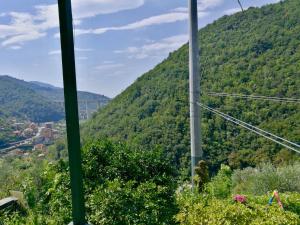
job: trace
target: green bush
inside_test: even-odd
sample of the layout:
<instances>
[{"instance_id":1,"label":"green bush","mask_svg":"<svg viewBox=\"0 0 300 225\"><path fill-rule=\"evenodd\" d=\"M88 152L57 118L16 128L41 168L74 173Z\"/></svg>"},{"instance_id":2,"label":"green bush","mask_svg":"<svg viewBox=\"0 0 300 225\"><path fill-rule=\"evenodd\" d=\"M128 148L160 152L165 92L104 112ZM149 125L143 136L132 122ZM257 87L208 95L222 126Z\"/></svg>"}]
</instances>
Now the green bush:
<instances>
[{"instance_id":1,"label":"green bush","mask_svg":"<svg viewBox=\"0 0 300 225\"><path fill-rule=\"evenodd\" d=\"M294 163L296 164L277 168L270 164L265 164L257 168L247 168L243 170L236 170L233 174L232 178L234 190L234 193L240 193L258 195L262 195L272 191L276 189L280 192L300 192L300 181L299 177L300 171L300 163Z\"/></svg>"},{"instance_id":2,"label":"green bush","mask_svg":"<svg viewBox=\"0 0 300 225\"><path fill-rule=\"evenodd\" d=\"M170 161L166 156L161 149L154 149L150 151L139 149L133 149L121 143L113 143L107 140L93 143L84 147L83 162L85 180L89 190L88 199L88 213L91 224L107 224L111 225L118 224L174 224L174 216L177 212L177 208L175 204L175 191L176 187L175 176L175 170Z\"/></svg>"},{"instance_id":3,"label":"green bush","mask_svg":"<svg viewBox=\"0 0 300 225\"><path fill-rule=\"evenodd\" d=\"M207 183L205 190L210 196L218 198L224 198L228 197L231 193L232 183L231 178L232 172L229 166L223 165L221 165L221 168L216 176L212 178L211 182Z\"/></svg>"},{"instance_id":4,"label":"green bush","mask_svg":"<svg viewBox=\"0 0 300 225\"><path fill-rule=\"evenodd\" d=\"M298 215L292 211L285 211L281 209L276 205L268 206L267 196L263 197L265 201L261 204L259 204L253 201L254 197L249 197L246 204L236 203L230 198L224 199L208 198L208 196L198 194L184 191L184 192L179 194L177 199L181 211L177 214L176 218L179 223L183 225L212 225L210 224L219 225L279 225L277 224L286 225L296 225L300 224L300 219ZM284 202L287 208L289 207L288 202Z\"/></svg>"},{"instance_id":5,"label":"green bush","mask_svg":"<svg viewBox=\"0 0 300 225\"><path fill-rule=\"evenodd\" d=\"M96 189L89 197L88 205L89 213L89 222L96 225L100 225L143 224L151 225L162 224L174 224L173 217L176 213L176 208L170 198L170 193L172 196L172 191L166 187L160 186L152 182L145 182L138 185L137 183L131 181L125 183L119 180L115 180L107 182L102 186Z\"/></svg>"},{"instance_id":6,"label":"green bush","mask_svg":"<svg viewBox=\"0 0 300 225\"><path fill-rule=\"evenodd\" d=\"M83 165L85 192L87 211L87 216L92 224L108 224L112 225L116 224L175 224L174 216L178 211L175 198L176 183L175 176L175 170L170 161L166 156L161 149L154 149L150 151L141 149L134 149L124 144L111 142L107 140L103 140L87 145L83 148ZM55 225L68 224L71 220L71 201L70 180L67 162L61 160L55 163L50 163L42 168L36 176L27 177L22 183L23 190L29 206L27 215L23 216L17 212L10 215L0 215L0 221L5 221L5 225L21 224L24 225Z\"/></svg>"}]
</instances>

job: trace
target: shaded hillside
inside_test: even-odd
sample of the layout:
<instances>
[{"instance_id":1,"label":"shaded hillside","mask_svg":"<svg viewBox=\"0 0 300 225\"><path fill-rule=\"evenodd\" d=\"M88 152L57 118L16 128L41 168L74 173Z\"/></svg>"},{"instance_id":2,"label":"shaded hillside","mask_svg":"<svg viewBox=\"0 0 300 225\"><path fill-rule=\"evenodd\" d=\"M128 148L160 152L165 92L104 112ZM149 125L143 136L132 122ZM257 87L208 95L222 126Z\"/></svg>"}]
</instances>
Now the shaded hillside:
<instances>
[{"instance_id":1,"label":"shaded hillside","mask_svg":"<svg viewBox=\"0 0 300 225\"><path fill-rule=\"evenodd\" d=\"M34 90L38 93L52 100L57 101L64 101L64 96L63 89L44 83L34 81L32 82L28 82L27 84ZM87 92L82 91L78 91L78 100L81 101L98 101L102 105L106 105L110 100L111 99L103 95Z\"/></svg>"},{"instance_id":2,"label":"shaded hillside","mask_svg":"<svg viewBox=\"0 0 300 225\"><path fill-rule=\"evenodd\" d=\"M19 80L6 76L0 76L0 109L6 116L10 117L14 117L24 119L28 119L32 121L38 122L51 121L56 121L62 119L64 116L63 108L57 104L52 102L48 99L38 94L33 90L20 84Z\"/></svg>"},{"instance_id":3,"label":"shaded hillside","mask_svg":"<svg viewBox=\"0 0 300 225\"><path fill-rule=\"evenodd\" d=\"M0 110L9 117L15 117L23 119L28 119L35 122L56 121L64 118L64 110L61 104L56 101L64 101L64 96L63 89L45 83L37 82L28 82L8 76L0 76L0 101L1 103ZM79 107L85 109L86 104L81 101L94 101L87 104L89 109L90 110L96 110L98 106L97 103L101 106L106 105L110 99L105 96L87 92L78 91Z\"/></svg>"},{"instance_id":4,"label":"shaded hillside","mask_svg":"<svg viewBox=\"0 0 300 225\"><path fill-rule=\"evenodd\" d=\"M295 142L300 143L300 107L296 104L292 104L250 100L209 97L205 94L210 91L233 93L300 98L300 0L288 0L280 3L259 8L251 8L243 13L223 17L200 31L200 35L202 79L202 91L201 102L244 121L260 127ZM123 139L147 147L162 145L168 153L172 155L175 161L188 169L189 141L188 77L188 46L184 44L182 48L170 54L168 58L144 75L117 97L106 107L97 114L83 129L84 139L106 136L115 139ZM211 168L215 170L221 163L228 163L235 168L250 166L270 160L279 163L293 159L297 157L282 147L237 127L206 111L202 111L202 123L203 147L205 158L209 160Z\"/></svg>"}]
</instances>

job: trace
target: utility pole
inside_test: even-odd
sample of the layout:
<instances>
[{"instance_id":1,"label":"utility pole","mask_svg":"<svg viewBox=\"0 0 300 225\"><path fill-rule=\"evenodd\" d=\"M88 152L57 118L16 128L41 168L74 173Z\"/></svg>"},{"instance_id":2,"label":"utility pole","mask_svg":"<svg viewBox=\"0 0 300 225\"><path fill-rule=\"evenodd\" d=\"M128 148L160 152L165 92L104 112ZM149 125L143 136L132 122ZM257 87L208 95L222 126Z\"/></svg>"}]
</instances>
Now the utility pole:
<instances>
[{"instance_id":1,"label":"utility pole","mask_svg":"<svg viewBox=\"0 0 300 225\"><path fill-rule=\"evenodd\" d=\"M88 110L88 101L86 99L85 103L86 111L86 119L88 120L89 119Z\"/></svg>"},{"instance_id":2,"label":"utility pole","mask_svg":"<svg viewBox=\"0 0 300 225\"><path fill-rule=\"evenodd\" d=\"M200 102L200 84L199 61L198 33L198 19L197 0L189 0L189 81L190 97L189 95L190 101L190 127L191 149L191 171L192 187L194 187L194 183L193 179L195 172L195 167L198 162L202 156L201 142L200 119L200 107L198 107L197 102Z\"/></svg>"},{"instance_id":3,"label":"utility pole","mask_svg":"<svg viewBox=\"0 0 300 225\"><path fill-rule=\"evenodd\" d=\"M63 78L64 84L65 108L66 115L67 135L68 144L69 162L71 183L72 203L72 216L74 225L82 225L86 224L85 215L84 195L83 186L82 166L81 161L80 138L79 128L78 105L76 81L75 57L74 50L74 41L73 32L72 13L71 0L58 0L60 28L61 49L62 55Z\"/></svg>"}]
</instances>

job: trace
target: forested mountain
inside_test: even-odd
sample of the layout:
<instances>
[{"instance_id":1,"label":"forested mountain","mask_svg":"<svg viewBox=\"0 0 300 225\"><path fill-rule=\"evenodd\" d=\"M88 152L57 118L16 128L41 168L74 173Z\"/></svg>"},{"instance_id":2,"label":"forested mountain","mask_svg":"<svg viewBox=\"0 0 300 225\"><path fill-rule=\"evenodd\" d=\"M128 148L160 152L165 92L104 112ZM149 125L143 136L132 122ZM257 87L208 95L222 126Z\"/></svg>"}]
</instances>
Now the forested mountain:
<instances>
[{"instance_id":1,"label":"forested mountain","mask_svg":"<svg viewBox=\"0 0 300 225\"><path fill-rule=\"evenodd\" d=\"M61 104L54 101L63 101L63 89L52 86L51 85L38 82L28 82L21 80L8 76L0 76L0 112L5 115L9 117L14 117L24 119L28 119L35 122L56 121L64 118L64 110ZM102 95L78 91L78 97L80 101L90 100L94 100L99 101L101 105L105 105L110 99Z\"/></svg>"},{"instance_id":2,"label":"forested mountain","mask_svg":"<svg viewBox=\"0 0 300 225\"><path fill-rule=\"evenodd\" d=\"M9 117L14 117L18 118L27 119L37 122L50 121L54 121L62 119L64 116L63 108L57 104L52 102L48 99L40 95L33 90L26 86L19 83L20 81L10 77L6 76L0 76L0 110Z\"/></svg>"},{"instance_id":3,"label":"forested mountain","mask_svg":"<svg viewBox=\"0 0 300 225\"><path fill-rule=\"evenodd\" d=\"M62 101L64 100L64 96L63 89L45 83L33 81L26 84L28 84L34 90L38 93L52 100L57 101ZM100 101L98 102L102 104L100 105L106 105L110 100L110 98L106 97L106 96L88 92L80 91L78 91L78 100L81 101Z\"/></svg>"},{"instance_id":4,"label":"forested mountain","mask_svg":"<svg viewBox=\"0 0 300 225\"><path fill-rule=\"evenodd\" d=\"M212 97L208 96L207 92L218 92L300 98L300 0L288 0L279 3L258 8L251 8L246 11L223 17L199 31L201 78L201 102L234 117L300 144L300 109L299 104L291 103ZM184 45L178 50L170 54L168 58L151 70L142 76L133 84L113 100L83 127L84 140L105 136L118 140L125 140L148 148L158 145L162 146L173 158L179 164L188 169L189 141L188 58L188 46ZM208 161L213 172L222 163L228 163L231 167L236 168L256 165L262 162L272 161L278 164L296 157L293 153L276 144L236 126L209 112L202 110L202 128L204 156Z\"/></svg>"}]
</instances>

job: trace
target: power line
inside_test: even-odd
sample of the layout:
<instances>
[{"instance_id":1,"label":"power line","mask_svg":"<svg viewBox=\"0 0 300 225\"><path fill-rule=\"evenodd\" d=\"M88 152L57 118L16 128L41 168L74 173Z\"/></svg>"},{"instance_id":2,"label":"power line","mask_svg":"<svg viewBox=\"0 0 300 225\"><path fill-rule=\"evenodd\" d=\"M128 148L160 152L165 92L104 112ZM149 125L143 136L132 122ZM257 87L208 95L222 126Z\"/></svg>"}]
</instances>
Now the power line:
<instances>
[{"instance_id":1,"label":"power line","mask_svg":"<svg viewBox=\"0 0 300 225\"><path fill-rule=\"evenodd\" d=\"M225 97L241 98L246 99L263 100L274 101L278 102L295 103L300 104L300 99L294 98L288 98L272 97L264 96L252 95L248 95L236 94L224 93L210 92L206 95L210 96Z\"/></svg>"},{"instance_id":2,"label":"power line","mask_svg":"<svg viewBox=\"0 0 300 225\"><path fill-rule=\"evenodd\" d=\"M258 131L267 134L265 135L269 135L280 140L288 143L295 146L296 147L300 148L300 145L297 144L286 139L280 137L276 135L261 129L250 124L242 121L231 116L214 109L214 110L223 115L229 117L229 118L234 120L240 123L250 127L253 129L259 130ZM211 107L206 106L209 108Z\"/></svg>"},{"instance_id":3,"label":"power line","mask_svg":"<svg viewBox=\"0 0 300 225\"><path fill-rule=\"evenodd\" d=\"M242 5L240 1L241 0L238 0L238 4L240 5L242 12L244 12L243 6Z\"/></svg>"},{"instance_id":4,"label":"power line","mask_svg":"<svg viewBox=\"0 0 300 225\"><path fill-rule=\"evenodd\" d=\"M294 148L275 139L271 137L267 136L268 135L272 136L276 138L284 141L295 146L299 147L299 145L297 144L280 137L277 136L261 129L244 122L237 119L219 111L209 107L200 103L198 103L199 106L222 117L223 118L233 123L251 131L270 140L287 148L298 153L300 153L300 151Z\"/></svg>"}]
</instances>

